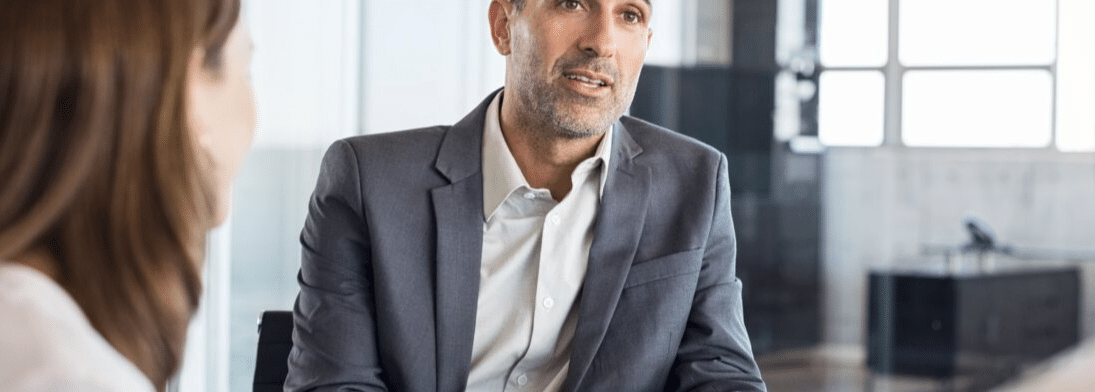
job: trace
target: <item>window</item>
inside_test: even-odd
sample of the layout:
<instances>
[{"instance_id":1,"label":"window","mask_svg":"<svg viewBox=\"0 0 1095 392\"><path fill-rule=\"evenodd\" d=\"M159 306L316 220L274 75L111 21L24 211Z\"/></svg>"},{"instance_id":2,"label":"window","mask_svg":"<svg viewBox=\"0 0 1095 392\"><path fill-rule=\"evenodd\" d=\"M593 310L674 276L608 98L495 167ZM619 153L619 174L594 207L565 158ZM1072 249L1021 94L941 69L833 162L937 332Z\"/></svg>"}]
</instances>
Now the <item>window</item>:
<instances>
[{"instance_id":1,"label":"window","mask_svg":"<svg viewBox=\"0 0 1095 392\"><path fill-rule=\"evenodd\" d=\"M248 23L255 46L251 70L259 116L255 139L234 186L232 214L226 223L209 235L203 302L189 332L185 361L177 379L168 390L183 392L200 391L219 392L251 390L257 341L256 321L263 310L291 308L298 289L295 279L299 264L300 246L296 240L303 224L309 195L315 185L320 158L332 140L358 133L359 121L361 6L354 0L316 2L305 0L244 1L241 23Z\"/></svg>"},{"instance_id":2,"label":"window","mask_svg":"<svg viewBox=\"0 0 1095 392\"><path fill-rule=\"evenodd\" d=\"M1095 13L1095 1L1085 0L1060 0L1059 4L1058 53L1056 68L1056 145L1063 151L1095 151L1095 71L1095 23L1090 19Z\"/></svg>"},{"instance_id":3,"label":"window","mask_svg":"<svg viewBox=\"0 0 1095 392\"><path fill-rule=\"evenodd\" d=\"M1055 50L1056 0L905 0L900 2L899 13L899 50L901 63L906 67L959 66L1047 66L1055 60Z\"/></svg>"},{"instance_id":4,"label":"window","mask_svg":"<svg viewBox=\"0 0 1095 392\"><path fill-rule=\"evenodd\" d=\"M826 145L867 146L877 146L883 142L884 110L884 75L878 71L835 71L825 72L820 76L818 112L819 120L819 137L821 142Z\"/></svg>"},{"instance_id":5,"label":"window","mask_svg":"<svg viewBox=\"0 0 1095 392\"><path fill-rule=\"evenodd\" d=\"M1048 72L1041 70L927 70L905 72L903 83L902 141L908 146L939 147L1044 147L1050 144L1052 116L1052 78Z\"/></svg>"},{"instance_id":6,"label":"window","mask_svg":"<svg viewBox=\"0 0 1095 392\"><path fill-rule=\"evenodd\" d=\"M1095 50L1095 25L1088 20L1095 12L1095 1L1076 0L821 0L819 18L819 58L822 68L819 89L819 138L825 145L852 146L904 145L914 147L947 147L1056 148L1062 151L1095 151L1095 99L1090 92L1095 89Z\"/></svg>"},{"instance_id":7,"label":"window","mask_svg":"<svg viewBox=\"0 0 1095 392\"><path fill-rule=\"evenodd\" d=\"M822 0L819 17L820 59L823 64L834 67L873 67L880 68L886 64L888 53L888 1L872 0Z\"/></svg>"}]
</instances>

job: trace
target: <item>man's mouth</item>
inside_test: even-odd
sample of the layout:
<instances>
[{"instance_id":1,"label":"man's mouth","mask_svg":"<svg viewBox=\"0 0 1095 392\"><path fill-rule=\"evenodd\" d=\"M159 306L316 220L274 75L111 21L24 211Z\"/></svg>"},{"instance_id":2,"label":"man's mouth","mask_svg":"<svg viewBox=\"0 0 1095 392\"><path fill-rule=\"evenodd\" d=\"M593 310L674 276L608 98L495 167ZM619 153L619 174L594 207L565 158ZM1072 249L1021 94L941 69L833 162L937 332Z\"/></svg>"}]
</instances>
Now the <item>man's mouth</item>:
<instances>
[{"instance_id":1,"label":"man's mouth","mask_svg":"<svg viewBox=\"0 0 1095 392\"><path fill-rule=\"evenodd\" d=\"M568 78L569 79L577 81L582 82L593 87L603 87L607 86L607 83L601 80L593 79L584 76L576 75L569 75Z\"/></svg>"},{"instance_id":2,"label":"man's mouth","mask_svg":"<svg viewBox=\"0 0 1095 392\"><path fill-rule=\"evenodd\" d=\"M579 82L589 87L594 88L606 87L611 85L611 81L604 77L598 75L585 73L585 72L577 73L579 72L570 72L563 74L567 79Z\"/></svg>"}]
</instances>

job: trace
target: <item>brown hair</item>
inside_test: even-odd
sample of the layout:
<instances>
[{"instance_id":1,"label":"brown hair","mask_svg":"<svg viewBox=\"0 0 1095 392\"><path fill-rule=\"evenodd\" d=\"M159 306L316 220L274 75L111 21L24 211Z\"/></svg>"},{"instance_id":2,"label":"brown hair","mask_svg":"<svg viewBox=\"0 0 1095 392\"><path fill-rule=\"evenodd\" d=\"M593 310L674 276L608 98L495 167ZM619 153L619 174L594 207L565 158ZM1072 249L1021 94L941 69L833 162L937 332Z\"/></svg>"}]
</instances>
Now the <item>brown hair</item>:
<instances>
[{"instance_id":1,"label":"brown hair","mask_svg":"<svg viewBox=\"0 0 1095 392\"><path fill-rule=\"evenodd\" d=\"M205 49L204 67L215 73L221 64L223 47L239 16L240 0L0 0L0 260L10 260L33 250L48 252L55 266L57 282L72 295L97 331L162 389L181 363L187 325L199 302L205 231L212 225L213 205L211 186L202 167L204 160L192 140L186 120L186 84L189 59L196 49Z\"/></svg>"}]
</instances>

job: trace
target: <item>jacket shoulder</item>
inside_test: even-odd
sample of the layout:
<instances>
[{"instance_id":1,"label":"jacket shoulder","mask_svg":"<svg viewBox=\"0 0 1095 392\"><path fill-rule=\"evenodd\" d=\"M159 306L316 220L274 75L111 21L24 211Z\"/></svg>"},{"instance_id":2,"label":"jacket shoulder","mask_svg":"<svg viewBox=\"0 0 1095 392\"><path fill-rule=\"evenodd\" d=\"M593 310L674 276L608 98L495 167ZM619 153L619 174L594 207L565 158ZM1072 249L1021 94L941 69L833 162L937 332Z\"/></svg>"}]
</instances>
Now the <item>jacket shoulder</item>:
<instances>
[{"instance_id":1,"label":"jacket shoulder","mask_svg":"<svg viewBox=\"0 0 1095 392\"><path fill-rule=\"evenodd\" d=\"M641 157L652 160L691 161L698 161L708 163L713 161L717 164L723 155L719 150L694 138L644 120L628 116L623 116L620 121L628 133L643 150Z\"/></svg>"},{"instance_id":2,"label":"jacket shoulder","mask_svg":"<svg viewBox=\"0 0 1095 392\"><path fill-rule=\"evenodd\" d=\"M349 147L360 157L372 157L411 156L421 157L428 152L430 156L435 154L445 134L452 126L434 126L430 127L413 129L392 132L352 136L337 140L334 145L343 144Z\"/></svg>"}]
</instances>

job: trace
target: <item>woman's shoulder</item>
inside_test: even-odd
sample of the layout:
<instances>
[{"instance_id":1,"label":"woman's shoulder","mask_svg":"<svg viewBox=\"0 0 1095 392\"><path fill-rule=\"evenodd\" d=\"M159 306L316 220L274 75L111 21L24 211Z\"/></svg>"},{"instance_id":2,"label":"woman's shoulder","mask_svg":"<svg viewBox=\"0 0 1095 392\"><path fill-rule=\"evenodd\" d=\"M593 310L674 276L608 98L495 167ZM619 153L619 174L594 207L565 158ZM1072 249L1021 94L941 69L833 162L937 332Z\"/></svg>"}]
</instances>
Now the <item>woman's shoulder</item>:
<instances>
[{"instance_id":1,"label":"woman's shoulder","mask_svg":"<svg viewBox=\"0 0 1095 392\"><path fill-rule=\"evenodd\" d=\"M151 383L135 366L113 348L90 324L74 300L50 278L29 267L0 261L0 353L0 379L5 380L4 390L22 391L153 391Z\"/></svg>"}]
</instances>

